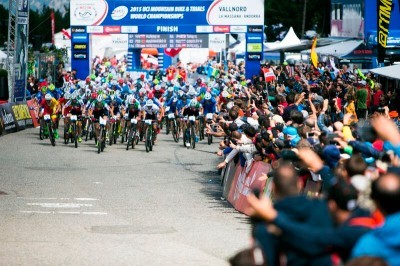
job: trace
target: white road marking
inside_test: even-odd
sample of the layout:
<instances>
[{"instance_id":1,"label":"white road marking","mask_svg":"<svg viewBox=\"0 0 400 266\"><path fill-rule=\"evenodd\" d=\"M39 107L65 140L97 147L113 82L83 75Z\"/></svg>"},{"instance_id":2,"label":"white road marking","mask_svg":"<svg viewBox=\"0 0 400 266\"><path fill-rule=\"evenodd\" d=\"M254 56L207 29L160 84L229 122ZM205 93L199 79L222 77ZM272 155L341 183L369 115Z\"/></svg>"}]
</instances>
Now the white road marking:
<instances>
[{"instance_id":1,"label":"white road marking","mask_svg":"<svg viewBox=\"0 0 400 266\"><path fill-rule=\"evenodd\" d=\"M87 207L91 207L94 205L90 204L70 203L27 203L28 206L40 206L44 208L76 208Z\"/></svg>"},{"instance_id":2,"label":"white road marking","mask_svg":"<svg viewBox=\"0 0 400 266\"><path fill-rule=\"evenodd\" d=\"M79 201L96 201L99 199L91 198L74 198L74 200Z\"/></svg>"},{"instance_id":3,"label":"white road marking","mask_svg":"<svg viewBox=\"0 0 400 266\"><path fill-rule=\"evenodd\" d=\"M21 213L34 214L59 214L76 215L106 215L109 213L103 212L75 212L59 211L55 212L57 211L20 211Z\"/></svg>"}]
</instances>

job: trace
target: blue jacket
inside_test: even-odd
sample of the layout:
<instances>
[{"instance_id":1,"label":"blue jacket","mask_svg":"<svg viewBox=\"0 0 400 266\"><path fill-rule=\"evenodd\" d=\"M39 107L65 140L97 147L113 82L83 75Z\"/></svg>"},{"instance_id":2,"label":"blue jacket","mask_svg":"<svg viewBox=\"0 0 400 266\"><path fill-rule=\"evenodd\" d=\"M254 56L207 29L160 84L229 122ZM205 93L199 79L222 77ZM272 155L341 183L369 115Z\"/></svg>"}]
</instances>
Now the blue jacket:
<instances>
[{"instance_id":1,"label":"blue jacket","mask_svg":"<svg viewBox=\"0 0 400 266\"><path fill-rule=\"evenodd\" d=\"M385 222L383 226L372 231L363 236L357 243L352 252L352 256L355 257L364 256L362 255L375 256L380 257L386 260L389 265L400 265L400 232L399 228L400 220L400 212L387 216Z\"/></svg>"}]
</instances>

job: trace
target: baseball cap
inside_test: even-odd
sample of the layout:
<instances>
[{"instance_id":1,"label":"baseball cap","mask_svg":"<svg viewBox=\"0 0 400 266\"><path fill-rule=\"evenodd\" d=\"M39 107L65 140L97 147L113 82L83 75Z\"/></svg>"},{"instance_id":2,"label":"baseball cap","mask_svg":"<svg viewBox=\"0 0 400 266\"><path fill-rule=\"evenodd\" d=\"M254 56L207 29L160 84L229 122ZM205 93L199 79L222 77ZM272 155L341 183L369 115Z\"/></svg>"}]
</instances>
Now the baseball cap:
<instances>
[{"instance_id":1,"label":"baseball cap","mask_svg":"<svg viewBox=\"0 0 400 266\"><path fill-rule=\"evenodd\" d=\"M354 210L357 206L357 203L358 193L356 189L352 184L348 183L341 179L338 179L335 184L334 184L329 188L328 195L328 200L332 200L336 203L339 208L343 210L350 211Z\"/></svg>"}]
</instances>

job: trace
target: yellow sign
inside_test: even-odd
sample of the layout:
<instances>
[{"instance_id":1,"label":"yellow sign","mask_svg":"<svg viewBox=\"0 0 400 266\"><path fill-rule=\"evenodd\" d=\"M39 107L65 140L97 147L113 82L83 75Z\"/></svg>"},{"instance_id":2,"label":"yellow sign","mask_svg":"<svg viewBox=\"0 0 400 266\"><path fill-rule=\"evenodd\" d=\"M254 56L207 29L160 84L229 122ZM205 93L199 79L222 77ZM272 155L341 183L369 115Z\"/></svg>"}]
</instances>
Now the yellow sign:
<instances>
[{"instance_id":1,"label":"yellow sign","mask_svg":"<svg viewBox=\"0 0 400 266\"><path fill-rule=\"evenodd\" d=\"M247 52L262 52L262 43L248 43L247 46Z\"/></svg>"},{"instance_id":2,"label":"yellow sign","mask_svg":"<svg viewBox=\"0 0 400 266\"><path fill-rule=\"evenodd\" d=\"M74 44L74 45L73 49L76 50L86 50L87 49L87 45L85 44Z\"/></svg>"},{"instance_id":3,"label":"yellow sign","mask_svg":"<svg viewBox=\"0 0 400 266\"><path fill-rule=\"evenodd\" d=\"M28 108L27 105L13 105L12 108L14 114L17 121L29 119L31 119L31 116Z\"/></svg>"}]
</instances>

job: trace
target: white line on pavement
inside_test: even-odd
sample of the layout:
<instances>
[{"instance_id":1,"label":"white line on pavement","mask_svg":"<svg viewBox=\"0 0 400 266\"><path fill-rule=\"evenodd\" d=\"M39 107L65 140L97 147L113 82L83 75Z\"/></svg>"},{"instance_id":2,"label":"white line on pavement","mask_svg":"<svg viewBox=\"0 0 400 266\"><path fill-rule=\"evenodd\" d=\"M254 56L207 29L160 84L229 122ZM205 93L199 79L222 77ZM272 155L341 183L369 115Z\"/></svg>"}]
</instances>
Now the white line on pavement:
<instances>
[{"instance_id":1,"label":"white line on pavement","mask_svg":"<svg viewBox=\"0 0 400 266\"><path fill-rule=\"evenodd\" d=\"M94 205L90 204L70 203L27 203L28 206L40 206L44 208L74 208L87 207L91 207Z\"/></svg>"}]
</instances>

